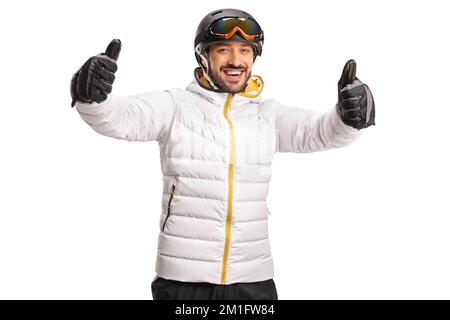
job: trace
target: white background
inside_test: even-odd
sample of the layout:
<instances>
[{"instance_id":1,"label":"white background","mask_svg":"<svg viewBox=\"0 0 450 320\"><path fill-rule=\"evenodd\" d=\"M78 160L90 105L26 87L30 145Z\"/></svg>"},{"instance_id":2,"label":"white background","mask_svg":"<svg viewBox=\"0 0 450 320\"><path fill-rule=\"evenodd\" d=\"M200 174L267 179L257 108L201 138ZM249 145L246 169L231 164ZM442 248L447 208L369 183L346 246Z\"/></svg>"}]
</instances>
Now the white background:
<instances>
[{"instance_id":1,"label":"white background","mask_svg":"<svg viewBox=\"0 0 450 320\"><path fill-rule=\"evenodd\" d=\"M184 88L191 80L196 63L193 51L194 33L201 18L212 10L225 7L237 7L251 12L264 28L266 39L263 54L254 67L254 73L262 75L266 84L263 98L274 98L285 104L321 111L330 109L337 100L336 84L346 61L352 57L358 64L357 76L371 87L376 103L376 125L357 141L345 148L310 154L276 154L268 202L271 211L269 232L275 264L275 281L280 299L450 299L449 119L450 27L449 10L444 1L293 1L289 2L257 1L90 1L18 1L1 3L0 93L0 299L152 299L150 285L154 277L162 183L157 142L128 142L101 136L89 128L70 105L69 83L72 75L90 56L103 52L111 39L121 38L123 46L113 93L126 95L175 87Z\"/></svg>"}]
</instances>

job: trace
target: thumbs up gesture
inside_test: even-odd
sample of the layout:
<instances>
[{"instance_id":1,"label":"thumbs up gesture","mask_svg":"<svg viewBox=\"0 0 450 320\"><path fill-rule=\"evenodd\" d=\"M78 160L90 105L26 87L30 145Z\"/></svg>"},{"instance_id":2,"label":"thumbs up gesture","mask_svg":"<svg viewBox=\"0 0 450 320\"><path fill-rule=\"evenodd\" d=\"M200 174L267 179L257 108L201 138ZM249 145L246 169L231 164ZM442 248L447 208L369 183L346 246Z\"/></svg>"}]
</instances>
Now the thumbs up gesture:
<instances>
[{"instance_id":1,"label":"thumbs up gesture","mask_svg":"<svg viewBox=\"0 0 450 320\"><path fill-rule=\"evenodd\" d=\"M121 43L119 39L114 39L109 44L104 53L99 54L88 59L82 66L73 76L71 82L72 108L78 100L85 103L90 103L95 102L99 103L106 100L107 96L112 90L112 85L115 79L114 73L117 71L117 66L116 62L119 56L121 49Z\"/></svg>"},{"instance_id":2,"label":"thumbs up gesture","mask_svg":"<svg viewBox=\"0 0 450 320\"><path fill-rule=\"evenodd\" d=\"M338 83L338 102L336 106L339 115L344 123L359 130L375 124L375 106L372 94L368 86L360 81L356 76L356 62L351 58L345 65L340 79Z\"/></svg>"}]
</instances>

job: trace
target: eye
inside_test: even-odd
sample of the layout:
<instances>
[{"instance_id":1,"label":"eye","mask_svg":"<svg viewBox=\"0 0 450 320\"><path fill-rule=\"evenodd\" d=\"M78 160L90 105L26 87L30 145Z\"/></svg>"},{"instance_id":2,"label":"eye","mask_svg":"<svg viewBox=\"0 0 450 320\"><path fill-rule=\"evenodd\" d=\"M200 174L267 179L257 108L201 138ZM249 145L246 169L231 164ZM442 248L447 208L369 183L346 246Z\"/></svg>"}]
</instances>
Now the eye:
<instances>
[{"instance_id":1,"label":"eye","mask_svg":"<svg viewBox=\"0 0 450 320\"><path fill-rule=\"evenodd\" d=\"M241 52L246 54L250 52L250 49L248 48L243 48L242 47Z\"/></svg>"},{"instance_id":2,"label":"eye","mask_svg":"<svg viewBox=\"0 0 450 320\"><path fill-rule=\"evenodd\" d=\"M221 53L225 53L227 50L227 48L218 48L217 52Z\"/></svg>"}]
</instances>

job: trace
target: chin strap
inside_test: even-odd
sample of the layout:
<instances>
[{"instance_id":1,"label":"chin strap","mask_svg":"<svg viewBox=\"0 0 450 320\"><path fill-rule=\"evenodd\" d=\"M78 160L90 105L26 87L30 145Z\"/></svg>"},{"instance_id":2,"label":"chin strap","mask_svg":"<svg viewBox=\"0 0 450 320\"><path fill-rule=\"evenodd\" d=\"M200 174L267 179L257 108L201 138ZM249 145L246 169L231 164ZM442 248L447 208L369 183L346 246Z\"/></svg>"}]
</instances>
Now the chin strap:
<instances>
[{"instance_id":1,"label":"chin strap","mask_svg":"<svg viewBox=\"0 0 450 320\"><path fill-rule=\"evenodd\" d=\"M208 62L207 58L203 55L199 55L202 61L202 67L201 65L202 72L202 76L207 80L208 84L208 86L214 88L212 89L216 89L214 91L220 92L220 89L219 89L208 75L208 71L207 70L208 66Z\"/></svg>"},{"instance_id":2,"label":"chin strap","mask_svg":"<svg viewBox=\"0 0 450 320\"><path fill-rule=\"evenodd\" d=\"M222 93L223 91L218 88L218 87L214 85L214 83L207 75L204 71L204 69L200 67L197 67L194 71L194 76L200 86L205 89L210 91Z\"/></svg>"}]
</instances>

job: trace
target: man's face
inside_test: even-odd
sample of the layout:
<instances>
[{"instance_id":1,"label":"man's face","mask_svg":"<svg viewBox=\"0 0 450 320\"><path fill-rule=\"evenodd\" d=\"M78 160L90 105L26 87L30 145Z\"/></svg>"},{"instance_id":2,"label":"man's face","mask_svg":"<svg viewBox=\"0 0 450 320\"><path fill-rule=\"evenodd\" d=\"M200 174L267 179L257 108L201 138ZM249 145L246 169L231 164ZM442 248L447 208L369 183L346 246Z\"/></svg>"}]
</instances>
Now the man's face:
<instances>
[{"instance_id":1,"label":"man's face","mask_svg":"<svg viewBox=\"0 0 450 320\"><path fill-rule=\"evenodd\" d=\"M253 64L253 47L247 43L231 41L211 45L206 55L209 62L208 75L221 90L230 93L238 93L243 91L251 75L251 71Z\"/></svg>"}]
</instances>

